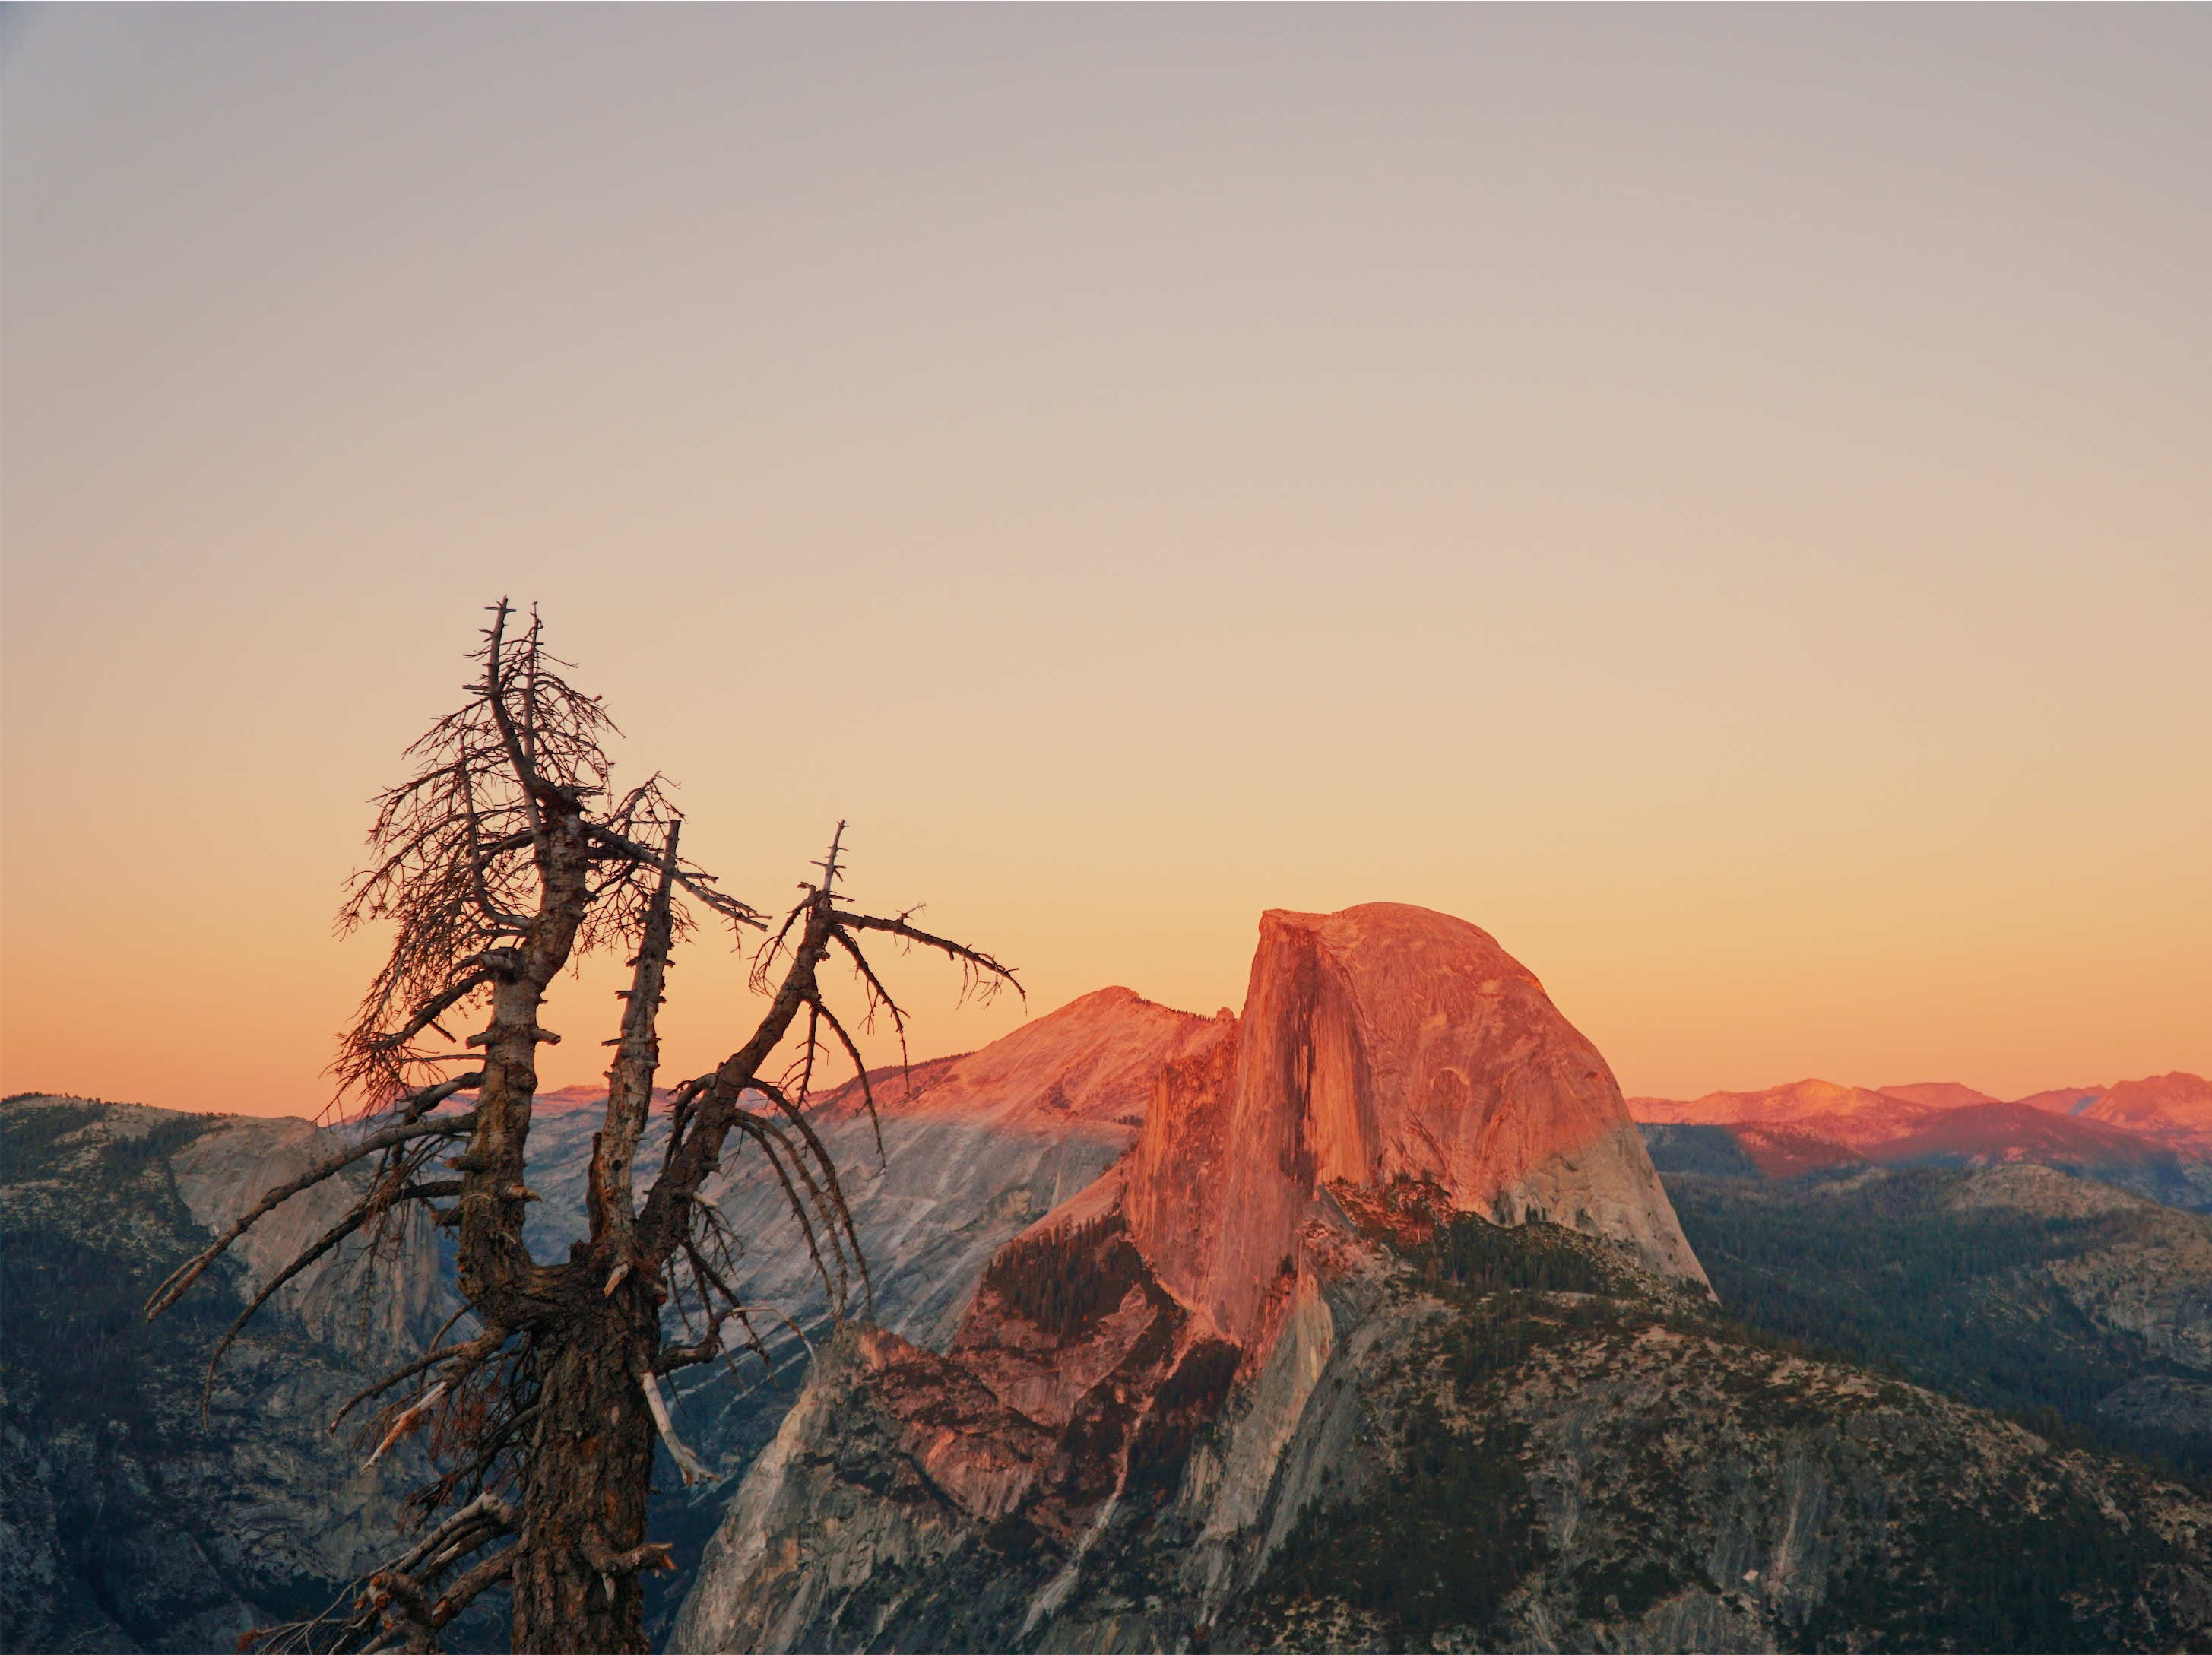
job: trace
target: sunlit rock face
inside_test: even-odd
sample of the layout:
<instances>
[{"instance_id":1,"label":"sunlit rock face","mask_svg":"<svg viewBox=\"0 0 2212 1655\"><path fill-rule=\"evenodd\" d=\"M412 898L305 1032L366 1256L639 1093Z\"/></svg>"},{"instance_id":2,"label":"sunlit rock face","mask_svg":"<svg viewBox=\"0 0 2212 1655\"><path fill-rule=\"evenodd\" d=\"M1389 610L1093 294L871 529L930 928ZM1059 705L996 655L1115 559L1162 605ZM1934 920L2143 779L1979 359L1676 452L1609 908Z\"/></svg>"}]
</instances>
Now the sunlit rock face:
<instances>
[{"instance_id":1,"label":"sunlit rock face","mask_svg":"<svg viewBox=\"0 0 2212 1655\"><path fill-rule=\"evenodd\" d=\"M350 1238L278 1290L274 1308L296 1317L307 1334L364 1360L403 1360L418 1353L459 1303L440 1275L431 1218L418 1205L397 1220L396 1263L378 1275L369 1292L362 1291L368 1248L359 1237ZM175 1189L195 1221L214 1235L222 1233L268 1190L303 1175L337 1147L336 1137L304 1119L222 1118L171 1158L170 1169ZM230 1255L246 1267L236 1290L246 1300L346 1215L359 1196L359 1177L327 1181L295 1195L263 1219L234 1244Z\"/></svg>"},{"instance_id":2,"label":"sunlit rock face","mask_svg":"<svg viewBox=\"0 0 2212 1655\"><path fill-rule=\"evenodd\" d=\"M1196 1057L1219 1044L1232 1025L1149 1002L1124 987L1087 994L972 1054L871 1074L878 1118L869 1120L857 1080L825 1098L812 1117L836 1165L873 1277L874 1321L931 1348L944 1349L994 1249L1091 1184L1134 1143L1163 1066ZM738 1282L749 1301L775 1306L809 1326L827 1313L821 1285L775 1176L755 1155L742 1154L708 1189L747 1247Z\"/></svg>"},{"instance_id":3,"label":"sunlit rock face","mask_svg":"<svg viewBox=\"0 0 2212 1655\"><path fill-rule=\"evenodd\" d=\"M1336 1181L1376 1190L1401 1179L1439 1185L1455 1207L1513 1222L1535 1209L1555 1221L1623 1244L1663 1274L1703 1281L1607 1063L1553 1006L1535 977L1474 925L1416 906L1376 903L1322 916L1274 910L1263 916L1243 1019L1231 1043L1168 1067L1128 1176L1125 1203L1134 1238L1164 1284L1240 1342L1257 1328L1267 1293L1320 1190Z\"/></svg>"},{"instance_id":4,"label":"sunlit rock face","mask_svg":"<svg viewBox=\"0 0 2212 1655\"><path fill-rule=\"evenodd\" d=\"M1105 1577L1086 1560L1175 1509L1175 1614L1200 1622L1249 1586L1300 1512L1327 1487L1356 1424L1349 1368L1333 1388L1325 1378L1375 1338L1393 1267L1375 1238L1404 1220L1425 1236L1457 1213L1510 1227L1547 1216L1664 1296L1703 1304L1705 1283L1608 1068L1529 974L1474 925L1416 907L1377 904L1332 915L1265 914L1244 1007L1109 1066L1115 1094L1149 1065L1148 1106L1091 1106L1093 1117L1143 1123L1131 1153L993 1253L941 1354L868 1330L841 1334L736 1496L677 1624L672 1647L685 1652L836 1647L1006 1647L1041 1633ZM993 1070L1001 1092L1038 1061L1012 1050ZM923 1119L950 1085L941 1080L889 1119ZM1037 1110L1002 1105L993 1115L1018 1139ZM1084 1111L1073 1087L1062 1113Z\"/></svg>"}]
</instances>

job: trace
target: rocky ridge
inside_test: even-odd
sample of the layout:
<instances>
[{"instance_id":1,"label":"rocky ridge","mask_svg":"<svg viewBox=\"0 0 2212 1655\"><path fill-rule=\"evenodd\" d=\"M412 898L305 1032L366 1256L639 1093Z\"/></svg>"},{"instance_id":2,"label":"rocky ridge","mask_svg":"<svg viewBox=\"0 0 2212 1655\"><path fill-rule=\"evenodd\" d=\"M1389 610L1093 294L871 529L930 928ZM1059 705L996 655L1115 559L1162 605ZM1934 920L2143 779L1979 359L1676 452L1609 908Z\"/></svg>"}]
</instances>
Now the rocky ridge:
<instances>
[{"instance_id":1,"label":"rocky ridge","mask_svg":"<svg viewBox=\"0 0 2212 1655\"><path fill-rule=\"evenodd\" d=\"M1869 1090L1813 1079L1753 1092L1714 1092L1692 1101L1640 1097L1629 1100L1632 1114L1647 1128L1723 1127L1769 1176L1785 1177L1867 1159L1887 1164L1974 1167L2026 1162L2049 1165L2192 1210L2212 1211L2212 1082L2179 1072L2103 1087L2052 1089L2007 1103L1955 1082L1918 1083Z\"/></svg>"},{"instance_id":2,"label":"rocky ridge","mask_svg":"<svg viewBox=\"0 0 2212 1655\"><path fill-rule=\"evenodd\" d=\"M974 1368L856 1325L830 1344L805 1396L741 1490L678 1624L676 1651L1178 1651L1446 1649L1626 1651L1900 1647L2166 1649L2203 1646L2212 1632L2212 1506L2128 1463L2061 1449L2033 1432L1893 1379L1751 1339L1681 1283L1643 1269L1616 1246L1543 1222L1502 1228L1401 1186L1381 1200L1345 1186L1334 1211L1309 1223L1278 1338L1257 1370L1231 1378L1097 1229L1075 1248L1127 1291L1112 1315L1071 1323L1032 1278L994 1318L1032 1350L1121 1357L1058 1428L1009 1404Z\"/></svg>"},{"instance_id":3,"label":"rocky ridge","mask_svg":"<svg viewBox=\"0 0 2212 1655\"><path fill-rule=\"evenodd\" d=\"M1135 1142L1156 1077L1170 1061L1196 1058L1219 1044L1232 1022L1166 1008L1118 986L1093 992L1032 1020L979 1051L871 1072L878 1118L870 1120L858 1078L820 1097L810 1117L837 1167L872 1279L872 1303L856 1297L851 1309L928 1351L946 1349L993 1253L1055 1207L1091 1185ZM811 1352L781 1320L759 1320L775 1370L767 1374L748 1357L732 1372L718 1364L685 1371L672 1385L684 1439L724 1480L684 1488L672 1475L657 1478L652 1532L675 1543L678 1572L647 1579L648 1633L663 1637L740 1476L770 1440L807 1379ZM748 1302L775 1309L817 1342L832 1325L830 1304L775 1177L757 1156L739 1153L705 1188L744 1245L735 1284ZM545 1197L532 1207L527 1238L539 1257L557 1258L586 1228L581 1196L601 1096L578 1087L533 1118L529 1183ZM640 1149L639 1165L654 1167L665 1141L665 1116L653 1115ZM672 1317L671 1337L692 1337Z\"/></svg>"},{"instance_id":4,"label":"rocky ridge","mask_svg":"<svg viewBox=\"0 0 2212 1655\"><path fill-rule=\"evenodd\" d=\"M321 1145L308 1123L200 1116L72 1098L26 1096L0 1104L0 1309L7 1324L0 1342L0 1647L22 1651L204 1650L229 1646L240 1630L322 1604L392 1549L398 1501L422 1471L411 1447L366 1470L351 1433L325 1429L338 1406L398 1354L412 1354L448 1312L430 1233L419 1226L402 1236L398 1269L364 1282L360 1251L344 1248L283 1289L226 1357L201 1419L203 1382L213 1341L299 1239L325 1230L345 1197L328 1188L278 1209L238 1256L151 1327L139 1314L151 1286L270 1184L303 1170Z\"/></svg>"}]
</instances>

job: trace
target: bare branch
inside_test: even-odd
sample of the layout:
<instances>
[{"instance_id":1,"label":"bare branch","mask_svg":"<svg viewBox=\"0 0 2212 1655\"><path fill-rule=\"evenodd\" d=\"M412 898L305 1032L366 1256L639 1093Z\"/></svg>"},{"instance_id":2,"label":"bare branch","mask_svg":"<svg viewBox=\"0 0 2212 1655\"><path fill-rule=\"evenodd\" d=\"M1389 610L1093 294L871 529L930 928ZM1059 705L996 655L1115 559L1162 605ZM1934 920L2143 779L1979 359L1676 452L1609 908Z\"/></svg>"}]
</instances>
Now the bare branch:
<instances>
[{"instance_id":1,"label":"bare branch","mask_svg":"<svg viewBox=\"0 0 2212 1655\"><path fill-rule=\"evenodd\" d=\"M508 1336L504 1329L494 1328L466 1343L434 1349L380 1378L348 1400L335 1415L326 1430L333 1433L353 1409L398 1383L433 1367L454 1360L487 1357L497 1350Z\"/></svg>"},{"instance_id":2,"label":"bare branch","mask_svg":"<svg viewBox=\"0 0 2212 1655\"><path fill-rule=\"evenodd\" d=\"M256 1222L296 1194L328 1179L349 1165L386 1148L416 1139L466 1135L474 1120L471 1115L433 1123L403 1124L373 1135L351 1149L329 1158L293 1180L270 1191L210 1246L177 1270L158 1287L144 1310L145 1319L151 1321L174 1303L213 1263ZM447 1083L458 1090L462 1082Z\"/></svg>"},{"instance_id":3,"label":"bare branch","mask_svg":"<svg viewBox=\"0 0 2212 1655\"><path fill-rule=\"evenodd\" d=\"M696 1482L719 1482L719 1475L708 1469L677 1436L655 1374L649 1367L639 1370L635 1376L647 1399L658 1431L688 1487Z\"/></svg>"},{"instance_id":4,"label":"bare branch","mask_svg":"<svg viewBox=\"0 0 2212 1655\"><path fill-rule=\"evenodd\" d=\"M1026 996L1015 969L1007 967L984 952L924 931L908 923L903 916L887 918L840 910L836 917L839 926L882 932L929 947L962 964L972 974L973 991L979 999L988 1000L1002 987L1012 986L1026 1004Z\"/></svg>"},{"instance_id":5,"label":"bare branch","mask_svg":"<svg viewBox=\"0 0 2212 1655\"><path fill-rule=\"evenodd\" d=\"M416 1402L404 1409L398 1415L363 1465L364 1470L373 1468L388 1448L413 1428L424 1415L447 1390L447 1382L441 1380L433 1384Z\"/></svg>"}]
</instances>

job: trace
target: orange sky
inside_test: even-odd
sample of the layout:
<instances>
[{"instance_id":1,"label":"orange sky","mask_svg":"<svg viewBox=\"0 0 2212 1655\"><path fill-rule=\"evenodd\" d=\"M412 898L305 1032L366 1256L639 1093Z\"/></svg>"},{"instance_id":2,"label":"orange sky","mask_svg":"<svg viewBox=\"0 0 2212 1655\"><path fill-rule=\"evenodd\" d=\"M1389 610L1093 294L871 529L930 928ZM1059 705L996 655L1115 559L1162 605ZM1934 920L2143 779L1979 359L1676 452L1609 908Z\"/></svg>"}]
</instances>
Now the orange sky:
<instances>
[{"instance_id":1,"label":"orange sky","mask_svg":"<svg viewBox=\"0 0 2212 1655\"><path fill-rule=\"evenodd\" d=\"M848 816L862 897L905 906L1022 965L1039 1010L1109 982L1195 1010L1239 1003L1258 911L1395 898L1470 917L1532 967L1633 1091L1680 1095L1817 1074L1868 1084L1955 1078L2002 1096L2212 1062L2212 13L2197 9L638 9L107 8L0 16L0 1086L254 1112L308 1110L377 941L333 942L328 921L403 745L453 701L481 603L532 598L630 734L625 758L683 779L687 843L740 894L771 904ZM733 964L702 953L675 976L668 1066L688 1074L736 1044L746 1009ZM556 999L549 1084L592 1077L616 1008L600 967ZM951 975L909 967L922 1052L977 1044L1012 1025L1017 1005L955 1013Z\"/></svg>"}]
</instances>

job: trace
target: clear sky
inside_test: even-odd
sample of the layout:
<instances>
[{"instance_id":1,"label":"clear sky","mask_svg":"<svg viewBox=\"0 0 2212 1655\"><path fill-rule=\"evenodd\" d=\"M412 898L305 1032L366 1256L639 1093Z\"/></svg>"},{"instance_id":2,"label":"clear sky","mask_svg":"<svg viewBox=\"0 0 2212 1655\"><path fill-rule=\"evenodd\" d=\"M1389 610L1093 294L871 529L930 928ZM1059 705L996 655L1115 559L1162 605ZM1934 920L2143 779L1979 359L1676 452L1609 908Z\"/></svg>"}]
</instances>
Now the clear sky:
<instances>
[{"instance_id":1,"label":"clear sky","mask_svg":"<svg viewBox=\"0 0 2212 1655\"><path fill-rule=\"evenodd\" d=\"M1403 899L1473 919L1531 967L1635 1092L1956 1078L2004 1095L2212 1062L2212 8L273 8L13 9L0 18L0 1086L254 1112L308 1110L380 940L332 940L329 919L402 746L454 700L483 603L532 599L629 733L625 758L681 777L692 848L738 893L772 904L847 816L862 898L904 906L1023 966L1036 1009L1113 982L1198 1011L1239 1003L1259 910ZM668 1070L693 1073L736 1044L748 1008L727 956L699 953L672 979ZM617 1008L603 966L556 997L548 1084L592 1079ZM1013 1025L1018 1005L955 1013L952 977L909 967L922 1051L972 1047Z\"/></svg>"}]
</instances>

